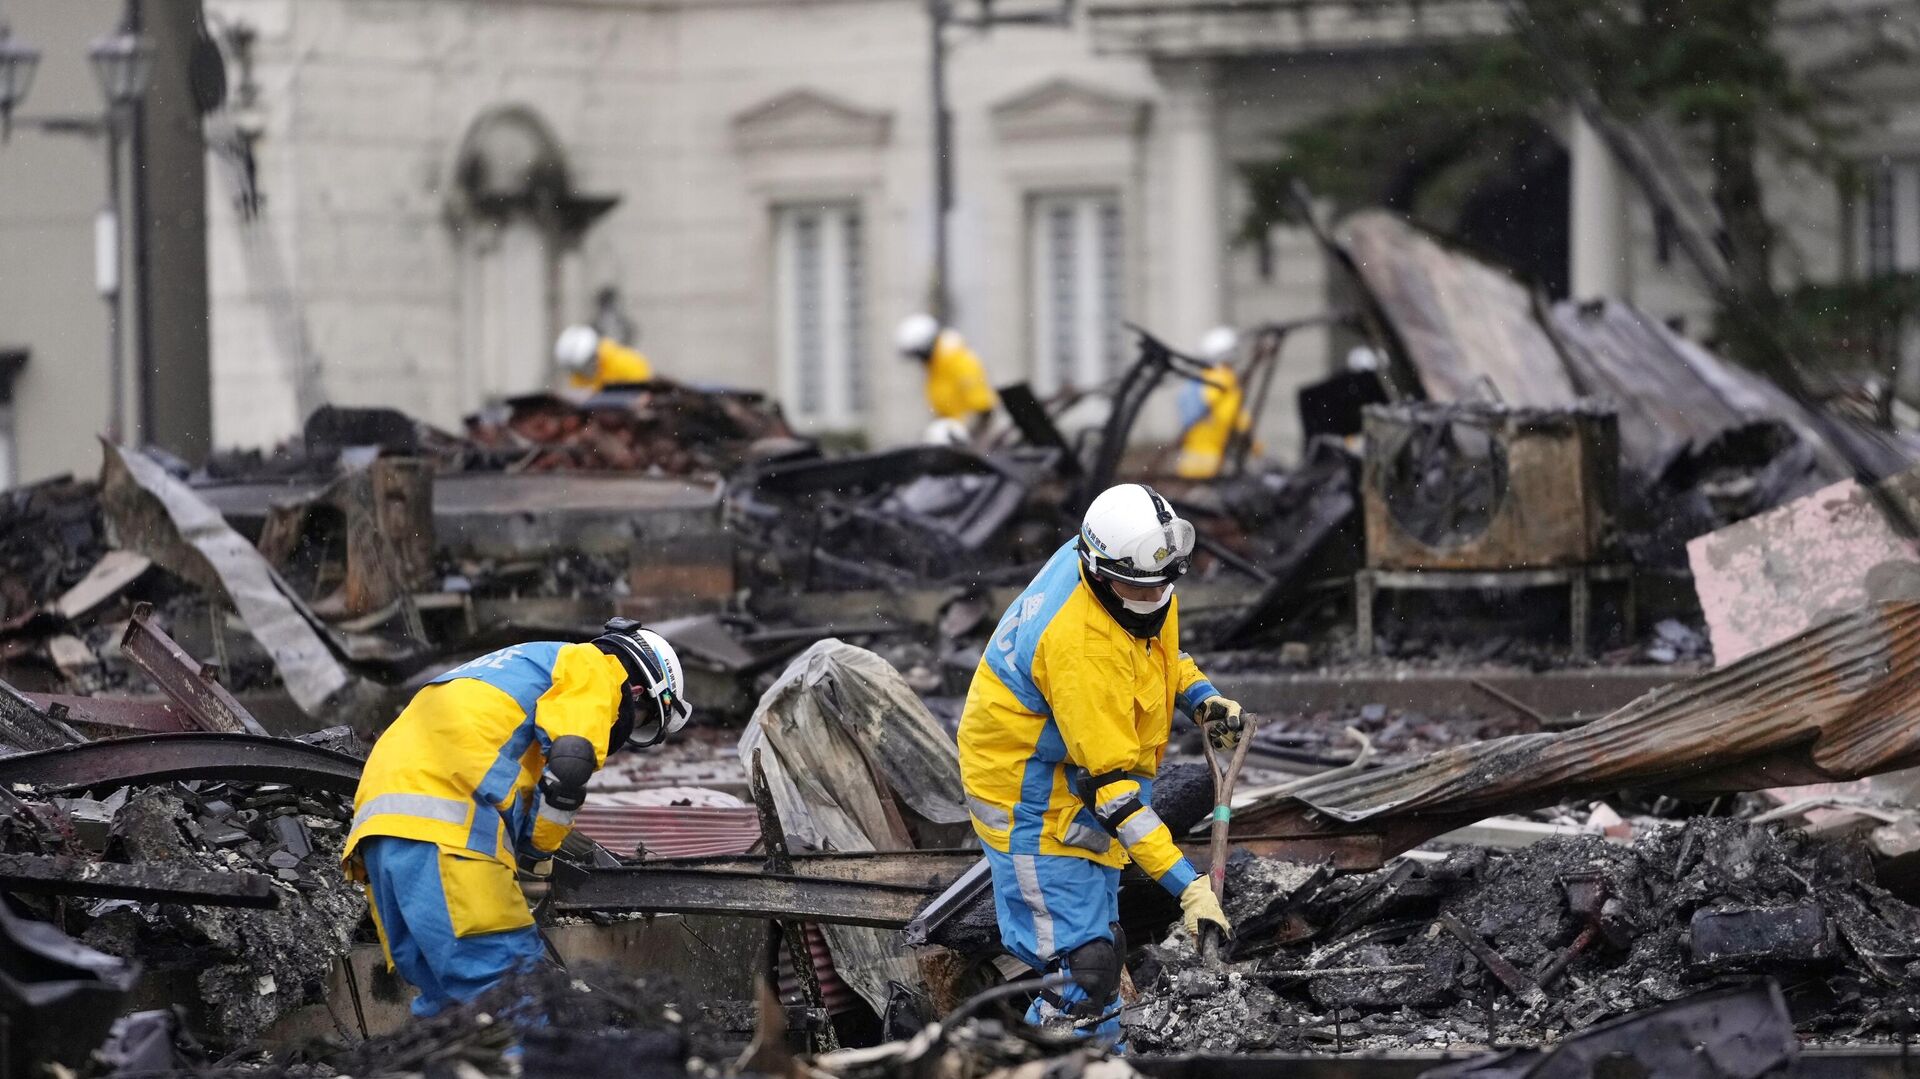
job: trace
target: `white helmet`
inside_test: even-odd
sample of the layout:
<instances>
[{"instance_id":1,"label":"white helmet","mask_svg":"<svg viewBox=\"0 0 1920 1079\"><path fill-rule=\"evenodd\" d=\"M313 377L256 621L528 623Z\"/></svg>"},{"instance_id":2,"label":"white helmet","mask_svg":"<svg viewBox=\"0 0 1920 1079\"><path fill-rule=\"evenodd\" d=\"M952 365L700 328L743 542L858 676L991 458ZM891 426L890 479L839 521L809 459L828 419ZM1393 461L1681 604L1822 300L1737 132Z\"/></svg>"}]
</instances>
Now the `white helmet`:
<instances>
[{"instance_id":1,"label":"white helmet","mask_svg":"<svg viewBox=\"0 0 1920 1079\"><path fill-rule=\"evenodd\" d=\"M685 727L693 710L685 695L685 681L682 666L675 650L662 636L630 618L616 617L606 622L603 633L591 642L602 651L619 659L628 676L625 695L609 746L610 750L631 739L640 748L652 746Z\"/></svg>"},{"instance_id":2,"label":"white helmet","mask_svg":"<svg viewBox=\"0 0 1920 1079\"><path fill-rule=\"evenodd\" d=\"M1200 344L1200 357L1209 363L1216 364L1230 360L1237 349L1239 341L1237 332L1230 326L1223 325L1213 328L1204 335Z\"/></svg>"},{"instance_id":3,"label":"white helmet","mask_svg":"<svg viewBox=\"0 0 1920 1079\"><path fill-rule=\"evenodd\" d=\"M565 368L578 369L586 367L596 356L601 336L589 325L574 325L568 327L559 334L554 345L554 357L557 363Z\"/></svg>"},{"instance_id":4,"label":"white helmet","mask_svg":"<svg viewBox=\"0 0 1920 1079\"><path fill-rule=\"evenodd\" d=\"M1085 514L1077 545L1088 573L1129 584L1151 586L1170 583L1188 571L1196 537L1192 524L1178 517L1162 495L1142 484L1122 484L1107 489L1094 499Z\"/></svg>"},{"instance_id":5,"label":"white helmet","mask_svg":"<svg viewBox=\"0 0 1920 1079\"><path fill-rule=\"evenodd\" d=\"M913 357L924 357L930 353L940 332L940 323L930 315L918 312L902 320L896 331L896 346L902 354Z\"/></svg>"},{"instance_id":6,"label":"white helmet","mask_svg":"<svg viewBox=\"0 0 1920 1079\"><path fill-rule=\"evenodd\" d=\"M932 421L923 433L923 442L928 445L963 448L971 445L971 437L965 424L956 419L943 417Z\"/></svg>"}]
</instances>

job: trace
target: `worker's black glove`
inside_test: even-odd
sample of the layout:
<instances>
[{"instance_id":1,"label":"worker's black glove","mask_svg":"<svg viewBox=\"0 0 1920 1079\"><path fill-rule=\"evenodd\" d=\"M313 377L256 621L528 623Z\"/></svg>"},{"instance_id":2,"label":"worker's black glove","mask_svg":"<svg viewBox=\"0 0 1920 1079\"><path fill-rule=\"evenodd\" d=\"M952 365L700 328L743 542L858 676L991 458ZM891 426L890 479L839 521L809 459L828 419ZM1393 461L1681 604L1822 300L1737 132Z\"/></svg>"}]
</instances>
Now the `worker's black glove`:
<instances>
[{"instance_id":1,"label":"worker's black glove","mask_svg":"<svg viewBox=\"0 0 1920 1079\"><path fill-rule=\"evenodd\" d=\"M1245 727L1240 703L1216 694L1203 700L1194 713L1194 719L1202 728L1211 746L1217 751L1223 752L1232 750L1237 746Z\"/></svg>"},{"instance_id":2,"label":"worker's black glove","mask_svg":"<svg viewBox=\"0 0 1920 1079\"><path fill-rule=\"evenodd\" d=\"M552 876L554 868L554 853L523 850L517 854L517 867L521 873L544 880Z\"/></svg>"}]
</instances>

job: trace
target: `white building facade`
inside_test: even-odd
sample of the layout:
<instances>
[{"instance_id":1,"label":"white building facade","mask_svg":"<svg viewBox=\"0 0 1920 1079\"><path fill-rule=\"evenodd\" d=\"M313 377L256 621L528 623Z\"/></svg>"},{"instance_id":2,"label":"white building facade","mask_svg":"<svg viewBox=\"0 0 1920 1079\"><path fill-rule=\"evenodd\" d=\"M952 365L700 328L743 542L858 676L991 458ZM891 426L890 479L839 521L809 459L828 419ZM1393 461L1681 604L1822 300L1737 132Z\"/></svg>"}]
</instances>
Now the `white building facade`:
<instances>
[{"instance_id":1,"label":"white building facade","mask_svg":"<svg viewBox=\"0 0 1920 1079\"><path fill-rule=\"evenodd\" d=\"M877 445L913 440L927 422L917 368L894 357L893 324L929 300L934 205L927 8L921 0L205 0L216 34L245 42L240 91L218 124L230 149L208 183L215 443L260 446L286 439L316 404L392 405L447 427L489 401L550 386L553 333L608 306L638 327L638 344L669 378L768 390L805 431L862 431ZM1133 358L1124 320L1191 348L1208 327L1310 316L1334 303L1322 256L1304 230L1276 229L1262 246L1231 243L1247 198L1238 165L1271 157L1285 129L1352 100L1422 41L1500 31L1496 5L1443 0L1407 6L1097 0L1069 25L955 33L950 64L956 203L951 219L953 321L983 358L995 383L1031 381L1042 391L1099 384ZM1626 294L1662 316L1698 316L1705 306L1598 141L1569 123L1574 294ZM1900 201L1920 152L1920 133L1891 123L1875 151L1891 164L1885 226L1866 223L1828 183L1790 200L1808 273L1832 275L1873 257L1895 266L1920 232L1920 196ZM1323 376L1336 349L1315 330L1290 344L1262 433L1282 458L1297 448L1290 388ZM1173 434L1170 392L1146 417L1147 436Z\"/></svg>"}]
</instances>

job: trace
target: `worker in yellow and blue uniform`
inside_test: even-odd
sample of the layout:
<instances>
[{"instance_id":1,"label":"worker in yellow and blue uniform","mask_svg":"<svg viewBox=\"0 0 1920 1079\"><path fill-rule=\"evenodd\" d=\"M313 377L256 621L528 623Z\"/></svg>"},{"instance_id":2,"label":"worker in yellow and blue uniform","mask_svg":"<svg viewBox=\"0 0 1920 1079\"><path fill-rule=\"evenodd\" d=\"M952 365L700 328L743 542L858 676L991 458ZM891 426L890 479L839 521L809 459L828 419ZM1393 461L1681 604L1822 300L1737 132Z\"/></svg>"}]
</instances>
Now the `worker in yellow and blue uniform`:
<instances>
[{"instance_id":1,"label":"worker in yellow and blue uniform","mask_svg":"<svg viewBox=\"0 0 1920 1079\"><path fill-rule=\"evenodd\" d=\"M921 362L925 367L925 392L929 407L937 419L953 420L965 425L970 434L978 435L997 402L982 363L957 332L943 326L929 314L915 314L903 320L897 330L896 344L903 356Z\"/></svg>"},{"instance_id":2,"label":"worker in yellow and blue uniform","mask_svg":"<svg viewBox=\"0 0 1920 1079\"><path fill-rule=\"evenodd\" d=\"M350 877L363 883L389 966L418 989L412 1012L421 1017L476 998L511 972L538 962L544 950L515 871L545 877L583 802L589 777L624 743L650 747L684 726L690 715L679 658L663 637L621 617L589 643L533 642L500 649L448 671L423 688L375 743L363 769L343 861Z\"/></svg>"},{"instance_id":3,"label":"worker in yellow and blue uniform","mask_svg":"<svg viewBox=\"0 0 1920 1079\"><path fill-rule=\"evenodd\" d=\"M1178 401L1183 433L1175 467L1177 476L1186 479L1210 479L1219 475L1228 448L1234 437L1250 430L1252 420L1246 409L1244 393L1231 361L1238 346L1238 336L1231 327L1222 326L1210 331L1202 341L1201 354L1209 365L1201 378L1188 381L1181 390Z\"/></svg>"},{"instance_id":4,"label":"worker in yellow and blue uniform","mask_svg":"<svg viewBox=\"0 0 1920 1079\"><path fill-rule=\"evenodd\" d=\"M1186 929L1197 934L1202 922L1230 928L1207 879L1191 865L1152 806L1153 782L1166 749L1175 708L1194 716L1218 745L1233 745L1243 728L1240 705L1222 696L1180 648L1174 582L1188 568L1195 532L1157 492L1141 484L1121 484L1102 493L1089 505L1079 536L1060 547L999 622L972 680L958 734L961 767L972 823L989 861L1002 944L1035 971L1069 974L1069 984L1042 994L1027 1013L1030 1023L1071 1023L1074 1029L1117 1046L1120 1035L1118 992L1125 948L1117 933L1119 870L1130 860L1180 900Z\"/></svg>"},{"instance_id":5,"label":"worker in yellow and blue uniform","mask_svg":"<svg viewBox=\"0 0 1920 1079\"><path fill-rule=\"evenodd\" d=\"M576 389L597 392L609 385L652 381L654 375L650 360L641 352L602 335L591 326L576 325L566 328L556 339L554 351L555 361L569 376L569 385Z\"/></svg>"}]
</instances>

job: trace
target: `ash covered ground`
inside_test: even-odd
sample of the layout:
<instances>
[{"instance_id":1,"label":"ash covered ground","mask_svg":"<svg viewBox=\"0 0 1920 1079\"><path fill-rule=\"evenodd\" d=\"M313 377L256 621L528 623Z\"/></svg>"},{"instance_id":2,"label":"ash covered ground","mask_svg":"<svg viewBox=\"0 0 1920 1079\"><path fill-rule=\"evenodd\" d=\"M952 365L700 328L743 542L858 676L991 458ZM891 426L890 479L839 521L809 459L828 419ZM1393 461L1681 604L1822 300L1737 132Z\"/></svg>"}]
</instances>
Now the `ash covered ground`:
<instances>
[{"instance_id":1,"label":"ash covered ground","mask_svg":"<svg viewBox=\"0 0 1920 1079\"><path fill-rule=\"evenodd\" d=\"M1697 818L1622 847L1594 836L1553 839L1514 853L1461 851L1430 867L1403 863L1369 874L1339 878L1322 869L1243 858L1230 876L1228 909L1240 931L1224 964L1202 960L1182 933L1151 949L1137 973L1144 994L1124 1019L1134 1049L1158 1053L1430 1048L1502 1042L1546 1042L1604 1020L1766 974L1780 980L1802 1036L1839 1040L1888 1036L1911 1027L1920 988L1920 910L1877 886L1864 848L1725 818ZM1530 1003L1517 999L1443 922L1448 916L1543 989ZM1592 919L1574 913L1568 886L1604 881ZM1590 943L1557 974L1547 970L1591 925ZM1392 967L1394 972L1306 976L1311 968Z\"/></svg>"}]
</instances>

